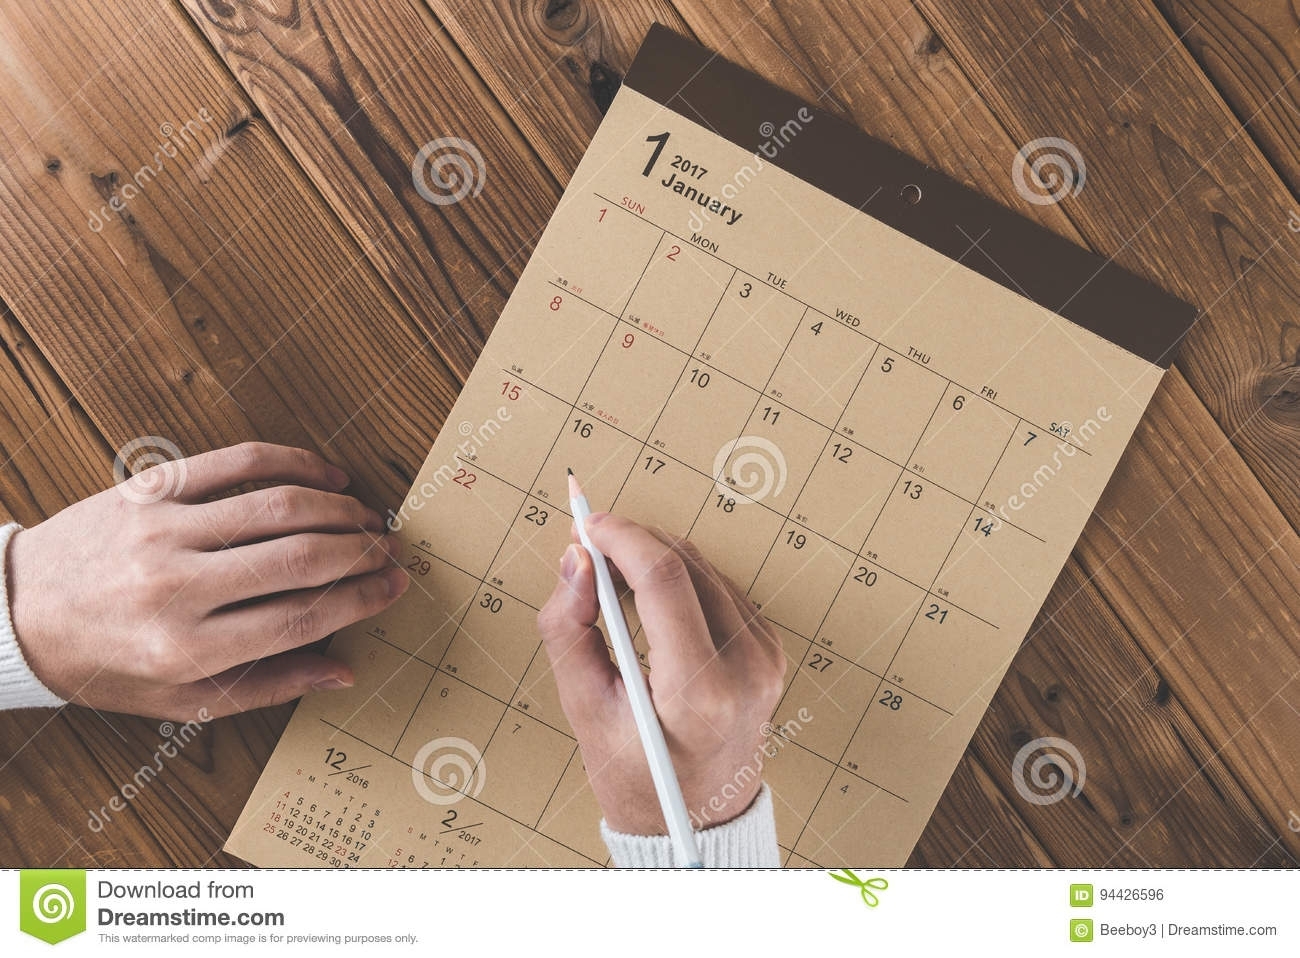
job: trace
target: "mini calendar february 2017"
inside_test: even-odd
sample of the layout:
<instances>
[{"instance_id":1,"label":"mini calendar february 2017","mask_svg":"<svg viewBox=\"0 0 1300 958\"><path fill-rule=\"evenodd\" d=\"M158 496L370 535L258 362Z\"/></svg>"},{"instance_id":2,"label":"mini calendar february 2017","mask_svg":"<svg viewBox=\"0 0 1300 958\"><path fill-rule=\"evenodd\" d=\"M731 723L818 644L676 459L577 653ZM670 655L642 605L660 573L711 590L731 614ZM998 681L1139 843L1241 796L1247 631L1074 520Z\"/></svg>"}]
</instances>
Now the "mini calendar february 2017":
<instances>
[{"instance_id":1,"label":"mini calendar february 2017","mask_svg":"<svg viewBox=\"0 0 1300 958\"><path fill-rule=\"evenodd\" d=\"M757 603L781 636L788 658L787 685L753 769L771 784L786 865L903 865L1113 470L1195 311L1185 304L662 28L653 28L563 197L407 498L390 513L413 585L393 608L336 636L330 651L357 672L353 689L303 699L226 846L256 865L338 867L585 866L607 863L580 751L561 710L535 623L570 535L565 468L577 472L592 503L690 540Z\"/></svg>"}]
</instances>

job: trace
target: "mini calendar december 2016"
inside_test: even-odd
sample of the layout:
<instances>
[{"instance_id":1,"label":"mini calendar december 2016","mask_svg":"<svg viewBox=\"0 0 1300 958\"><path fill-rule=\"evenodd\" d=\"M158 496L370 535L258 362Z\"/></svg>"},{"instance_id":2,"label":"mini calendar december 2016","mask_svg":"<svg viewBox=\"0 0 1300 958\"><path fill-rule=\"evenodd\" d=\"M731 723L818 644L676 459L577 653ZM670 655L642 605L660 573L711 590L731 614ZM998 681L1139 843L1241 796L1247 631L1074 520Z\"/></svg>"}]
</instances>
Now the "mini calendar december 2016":
<instances>
[{"instance_id":1,"label":"mini calendar december 2016","mask_svg":"<svg viewBox=\"0 0 1300 958\"><path fill-rule=\"evenodd\" d=\"M653 29L586 153L407 499L391 511L414 585L392 609L337 636L331 651L357 671L353 689L303 700L226 847L258 865L342 867L574 866L605 864L596 808L534 624L570 535L565 467L580 475L591 502L689 539L756 602L781 635L790 664L766 744L741 774L762 774L774 789L779 839L787 865L903 864L1124 449L1193 312L1185 305L664 30Z\"/></svg>"}]
</instances>

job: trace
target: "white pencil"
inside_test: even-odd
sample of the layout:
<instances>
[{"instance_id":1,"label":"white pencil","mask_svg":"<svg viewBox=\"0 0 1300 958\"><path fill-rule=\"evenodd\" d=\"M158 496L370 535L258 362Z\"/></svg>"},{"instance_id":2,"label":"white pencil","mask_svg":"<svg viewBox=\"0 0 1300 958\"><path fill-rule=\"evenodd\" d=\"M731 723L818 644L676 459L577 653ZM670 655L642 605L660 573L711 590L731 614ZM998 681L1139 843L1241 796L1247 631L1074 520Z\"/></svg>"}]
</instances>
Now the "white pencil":
<instances>
[{"instance_id":1,"label":"white pencil","mask_svg":"<svg viewBox=\"0 0 1300 958\"><path fill-rule=\"evenodd\" d=\"M591 509L571 469L568 474L571 508L580 539L590 556L594 565L598 601L628 696L637 728L648 762L657 795L673 844L687 867L703 867L684 799L669 753L663 731L653 707L647 682L641 670L628 627L605 557L590 541L585 525Z\"/></svg>"}]
</instances>

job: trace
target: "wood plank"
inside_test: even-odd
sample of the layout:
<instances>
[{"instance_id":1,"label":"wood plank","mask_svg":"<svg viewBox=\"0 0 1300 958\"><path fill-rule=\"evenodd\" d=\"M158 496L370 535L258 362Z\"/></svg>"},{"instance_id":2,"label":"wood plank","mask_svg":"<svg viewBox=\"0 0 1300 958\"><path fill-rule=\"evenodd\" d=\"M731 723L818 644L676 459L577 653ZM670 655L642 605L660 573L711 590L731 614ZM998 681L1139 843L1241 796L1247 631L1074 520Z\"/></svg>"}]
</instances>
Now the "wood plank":
<instances>
[{"instance_id":1,"label":"wood plank","mask_svg":"<svg viewBox=\"0 0 1300 958\"><path fill-rule=\"evenodd\" d=\"M417 317L460 381L470 370L558 194L555 182L537 164L531 150L438 26L402 0L363 5L330 1L305 5L299 17L285 18L256 3L215 5L199 0L181 0L185 8L410 313ZM423 145L446 136L468 143L448 150L472 164L477 153L485 173L473 180L482 193L471 192L459 202L431 203L418 190L412 170ZM422 177L436 199L448 199L448 191L433 190L431 168L421 165Z\"/></svg>"},{"instance_id":2,"label":"wood plank","mask_svg":"<svg viewBox=\"0 0 1300 958\"><path fill-rule=\"evenodd\" d=\"M1099 172L1077 196L1061 204L1096 250L1154 278L1208 310L1179 353L1179 375L1169 375L1098 513L1117 531L1109 544L1095 521L1082 541L1078 555L1150 657L1160 663L1174 641L1179 642L1171 683L1292 855L1300 854L1300 834L1286 828L1288 810L1300 806L1300 732L1284 689L1300 672L1300 636L1293 625L1300 608L1300 575L1292 545L1300 512L1300 490L1294 481L1300 434L1283 386L1296 376L1297 331L1288 319L1300 285L1300 263L1280 245L1294 240L1282 214L1292 199L1162 18L1142 3L1127 3L1124 16L1108 16L1102 29L1083 6L1067 2L1048 23L1009 19L988 2L950 4L921 0L920 7L1016 141L1026 142L1046 129L1082 145ZM989 65L1013 62L1032 34L1032 49L1057 69L991 71ZM1212 431L1195 410L1199 396L1222 429ZM1222 552L1243 559L1234 569L1217 558ZM1153 421L1180 431L1156 436ZM1159 568L1177 596L1151 573ZM1258 572L1235 584L1242 569Z\"/></svg>"},{"instance_id":3,"label":"wood plank","mask_svg":"<svg viewBox=\"0 0 1300 958\"><path fill-rule=\"evenodd\" d=\"M11 518L29 527L77 500L101 490L112 482L113 451L7 307L0 302L0 392L6 399L0 414L0 503Z\"/></svg>"},{"instance_id":4,"label":"wood plank","mask_svg":"<svg viewBox=\"0 0 1300 958\"><path fill-rule=\"evenodd\" d=\"M1144 496L1105 495L1078 553L1083 565L1214 744L1217 754L1253 797L1292 856L1300 856L1296 833L1285 825L1300 802L1300 728L1296 707L1300 702L1300 601L1300 541L1273 504L1253 491L1254 477L1242 466L1188 471L1188 463L1211 462L1224 466L1219 436L1206 436L1184 410L1195 405L1189 384L1172 373L1160 388L1171 400L1155 404L1134 438L1135 453L1122 461L1111 490L1122 484L1147 491Z\"/></svg>"},{"instance_id":5,"label":"wood plank","mask_svg":"<svg viewBox=\"0 0 1300 958\"><path fill-rule=\"evenodd\" d=\"M853 120L865 129L929 160L949 174L969 181L974 172L960 150L961 143L975 143L991 163L972 184L1010 206L1024 207L1007 174L1008 166L990 159L1011 156L1017 148L982 102L980 92L961 73L925 21L905 2L878 3L863 11L851 4L833 5L827 21L837 24L859 17L861 29L844 32L801 14L798 4L771 4L745 30L732 34L731 25L748 21L754 5L741 3L677 3L704 41L760 71L768 64L795 60L783 76L808 97L829 86ZM1106 846L1101 821L1080 816L1062 821L1058 814L1049 829L1038 828L1039 837L1060 860L1080 861L1084 849L1097 856ZM1058 683L1100 687L1112 683L1109 662L1066 645L1053 658ZM1179 814L1193 814L1181 785L1197 770L1186 750L1179 747L1149 784L1153 795L1175 795ZM1013 801L1006 744L990 738L983 729L975 744L987 768L998 770L997 777ZM1023 668L1043 678L1043 663L1028 659L1023 667L1018 659L991 713L1030 715L1016 696L1015 685ZM1254 816L1241 808L1243 799L1218 808L1226 832L1244 832ZM1171 840L1158 852L1148 849L1163 864L1186 863L1184 848ZM1150 661L1125 632L1115 652L1124 661ZM1142 703L1120 702L1120 724L1142 724ZM931 97L944 105L939 121L921 101L909 109L884 107L889 103L901 104ZM1186 726L1178 733L1195 743L1192 755L1211 752L1205 736ZM1202 406L1193 399L1197 428L1222 435ZM1072 224L1059 216L1044 224L1079 242L1082 237ZM1107 604L1093 585L1084 594L1088 603L1103 610ZM930 79L922 91L908 78L919 72ZM1059 604L1066 584L1059 584L1046 608ZM1061 582L1083 578L1076 565ZM950 144L937 150L928 142L932 136ZM1017 806L1032 814L1034 806L1019 800ZM1123 491L1116 482L1111 484L1112 495ZM1141 498L1140 488L1129 492Z\"/></svg>"},{"instance_id":6,"label":"wood plank","mask_svg":"<svg viewBox=\"0 0 1300 958\"><path fill-rule=\"evenodd\" d=\"M1300 192L1300 116L1295 108L1300 67L1300 14L1288 0L1151 0L1163 14L1265 156L1293 193ZM1293 389L1290 400L1294 404L1297 391ZM1297 203L1286 212L1300 210Z\"/></svg>"},{"instance_id":7,"label":"wood plank","mask_svg":"<svg viewBox=\"0 0 1300 958\"><path fill-rule=\"evenodd\" d=\"M0 49L19 94L0 105L0 229L12 250L0 265L0 292L114 446L136 435L161 433L189 453L253 437L323 448L355 472L357 488L375 504L396 502L455 395L455 382L321 200L179 11L143 5L53 7L31 4L6 7L0 22ZM108 209L109 198L127 196L123 213ZM122 111L119 90L131 90L133 107ZM95 214L107 221L98 233L91 224Z\"/></svg>"},{"instance_id":8,"label":"wood plank","mask_svg":"<svg viewBox=\"0 0 1300 958\"><path fill-rule=\"evenodd\" d=\"M181 738L185 747L176 748L177 727L135 717L74 708L10 712L0 717L0 759L5 781L0 791L0 809L7 826L0 834L0 859L9 867L138 867L142 865L241 867L243 863L219 851L243 803L245 792L234 784L254 781L292 710L289 705L207 724L195 738L187 731ZM170 740L176 756L170 758L159 746ZM120 808L109 806L115 796Z\"/></svg>"},{"instance_id":9,"label":"wood plank","mask_svg":"<svg viewBox=\"0 0 1300 958\"><path fill-rule=\"evenodd\" d=\"M0 227L8 252L0 266L0 290L114 448L131 436L161 432L188 453L252 437L316 447L349 468L361 495L380 509L401 497L456 393L455 381L303 175L180 12L139 3L97 8L27 4L0 13L0 43L12 93L0 107ZM81 844L63 840L59 824L84 822L88 807L131 779L159 741L156 724L139 721L68 708L51 722L47 713L4 716L0 753L7 775L5 861L39 864L202 865L218 850L288 715L287 709L223 720L214 725L210 760L169 766L167 784L152 789L103 835L74 831ZM112 473L102 464L79 485L73 467L57 472L12 509L32 516L105 484ZM148 163L157 165L125 207L96 232L87 220ZM122 91L129 91L133 107L122 110Z\"/></svg>"},{"instance_id":10,"label":"wood plank","mask_svg":"<svg viewBox=\"0 0 1300 958\"><path fill-rule=\"evenodd\" d=\"M1068 564L1002 684L975 738L974 750L999 781L1012 785L1011 800L1062 867L1294 867L1296 863L1210 744L1224 739L1202 733L1173 689L1182 685L1165 662L1153 664L1095 588L1090 588L1079 563ZM1055 796L1057 785L1035 791L1024 775L1018 783L1012 764L1023 747L1031 757L1058 755L1062 800L1037 805L1025 796ZM1029 746L1032 741L1050 737L1063 738L1078 750L1078 760L1058 749ZM1076 796L1071 787L1082 779L1083 786Z\"/></svg>"},{"instance_id":11,"label":"wood plank","mask_svg":"<svg viewBox=\"0 0 1300 958\"><path fill-rule=\"evenodd\" d=\"M907 867L942 868L1049 868L1058 864L1027 827L1020 813L1006 798L1001 788L972 748L963 756L930 821L908 860Z\"/></svg>"},{"instance_id":12,"label":"wood plank","mask_svg":"<svg viewBox=\"0 0 1300 958\"><path fill-rule=\"evenodd\" d=\"M567 183L647 30L657 22L690 36L690 29L667 0L636 0L615 4L552 2L543 4L455 3L444 0L428 0L428 6L560 183Z\"/></svg>"}]
</instances>

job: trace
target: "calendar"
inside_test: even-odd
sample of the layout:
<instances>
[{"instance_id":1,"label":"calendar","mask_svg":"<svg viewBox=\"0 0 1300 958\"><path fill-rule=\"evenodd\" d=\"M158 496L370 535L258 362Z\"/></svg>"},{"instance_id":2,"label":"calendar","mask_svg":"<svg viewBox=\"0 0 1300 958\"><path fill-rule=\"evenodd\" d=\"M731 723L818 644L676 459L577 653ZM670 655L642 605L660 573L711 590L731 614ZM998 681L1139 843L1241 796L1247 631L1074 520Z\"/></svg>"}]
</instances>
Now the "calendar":
<instances>
[{"instance_id":1,"label":"calendar","mask_svg":"<svg viewBox=\"0 0 1300 958\"><path fill-rule=\"evenodd\" d=\"M355 687L302 700L226 846L256 865L340 867L600 866L609 863L578 745L562 711L535 623L570 537L565 468L573 468L593 504L689 539L757 603L781 636L788 659L786 685L758 763L774 794L778 837L787 866L903 865L1195 315L1191 307L665 29L653 27L581 162L408 496L390 515L413 585L389 611L336 635L330 652L356 670ZM647 648L630 601L628 619L643 658Z\"/></svg>"}]
</instances>

